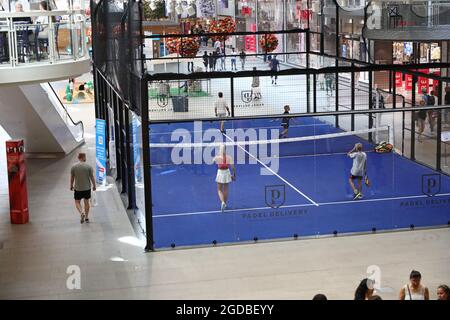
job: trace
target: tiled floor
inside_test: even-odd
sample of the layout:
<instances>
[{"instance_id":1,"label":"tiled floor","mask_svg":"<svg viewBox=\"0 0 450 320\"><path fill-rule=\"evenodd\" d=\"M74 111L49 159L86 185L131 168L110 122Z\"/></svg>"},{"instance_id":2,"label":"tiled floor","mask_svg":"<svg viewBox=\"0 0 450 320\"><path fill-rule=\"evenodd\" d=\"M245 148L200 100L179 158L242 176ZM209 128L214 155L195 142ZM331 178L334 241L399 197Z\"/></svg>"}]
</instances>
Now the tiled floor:
<instances>
[{"instance_id":1,"label":"tiled floor","mask_svg":"<svg viewBox=\"0 0 450 320\"><path fill-rule=\"evenodd\" d=\"M360 280L366 276L367 267L377 265L381 273L381 296L385 299L396 299L400 287L407 282L410 270L416 269L422 272L424 284L430 287L432 299L436 299L436 287L442 283L450 284L450 229L421 230L381 234L254 244L233 246L145 253L131 226L116 189L112 186L99 190L99 206L94 208L90 225L80 225L73 203L72 194L68 189L70 167L77 157L75 152L63 159L31 159L27 161L30 213L31 221L26 225L13 225L9 223L8 205L1 201L0 206L0 299L232 299L311 299L314 294L322 292L332 299L352 299L354 291ZM87 151L89 163L94 164L94 111L92 105L71 105L69 109L74 119L84 120L86 131L86 145L80 149ZM66 272L70 265L80 266L81 275L81 289L69 290L66 284L69 276Z\"/></svg>"}]
</instances>

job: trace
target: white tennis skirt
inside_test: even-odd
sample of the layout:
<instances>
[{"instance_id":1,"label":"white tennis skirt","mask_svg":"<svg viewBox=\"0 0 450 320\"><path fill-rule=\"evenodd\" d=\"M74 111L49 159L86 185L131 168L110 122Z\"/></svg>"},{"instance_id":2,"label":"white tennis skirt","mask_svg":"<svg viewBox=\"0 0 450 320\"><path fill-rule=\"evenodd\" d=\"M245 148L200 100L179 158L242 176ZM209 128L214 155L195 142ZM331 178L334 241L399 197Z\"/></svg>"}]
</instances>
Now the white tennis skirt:
<instances>
[{"instance_id":1,"label":"white tennis skirt","mask_svg":"<svg viewBox=\"0 0 450 320\"><path fill-rule=\"evenodd\" d=\"M217 183L227 184L231 182L232 182L232 178L231 173L229 169L224 170L220 169L218 169L216 180Z\"/></svg>"}]
</instances>

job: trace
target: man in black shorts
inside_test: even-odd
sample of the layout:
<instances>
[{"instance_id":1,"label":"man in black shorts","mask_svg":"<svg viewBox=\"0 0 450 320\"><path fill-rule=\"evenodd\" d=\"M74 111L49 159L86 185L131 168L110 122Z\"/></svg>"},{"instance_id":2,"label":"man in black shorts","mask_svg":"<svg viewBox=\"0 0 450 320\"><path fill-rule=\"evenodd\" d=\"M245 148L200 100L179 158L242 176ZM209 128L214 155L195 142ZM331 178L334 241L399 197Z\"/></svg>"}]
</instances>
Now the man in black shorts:
<instances>
[{"instance_id":1,"label":"man in black shorts","mask_svg":"<svg viewBox=\"0 0 450 320\"><path fill-rule=\"evenodd\" d=\"M95 191L96 189L96 185L92 167L86 163L86 153L79 153L78 157L79 163L75 164L71 169L70 190L74 190L74 194L75 204L77 209L80 214L81 218L80 223L89 222L89 208L90 210L89 200L91 197L91 183L92 185L92 190ZM84 201L84 213L81 203L82 198Z\"/></svg>"},{"instance_id":2,"label":"man in black shorts","mask_svg":"<svg viewBox=\"0 0 450 320\"><path fill-rule=\"evenodd\" d=\"M283 116L281 125L283 128L283 130L279 137L280 138L287 138L288 134L289 124L290 118L286 116ZM284 111L283 115L289 115L290 107L289 105L285 105L284 107Z\"/></svg>"}]
</instances>

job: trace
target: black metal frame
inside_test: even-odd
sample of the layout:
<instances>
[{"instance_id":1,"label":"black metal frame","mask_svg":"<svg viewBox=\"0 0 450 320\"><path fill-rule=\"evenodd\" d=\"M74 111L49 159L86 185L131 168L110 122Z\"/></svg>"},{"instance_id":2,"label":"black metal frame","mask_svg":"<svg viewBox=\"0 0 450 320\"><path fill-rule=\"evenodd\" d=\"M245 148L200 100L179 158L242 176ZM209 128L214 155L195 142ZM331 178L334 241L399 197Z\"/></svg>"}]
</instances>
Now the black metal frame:
<instances>
[{"instance_id":1,"label":"black metal frame","mask_svg":"<svg viewBox=\"0 0 450 320\"><path fill-rule=\"evenodd\" d=\"M398 108L396 99L397 95L395 87L392 83L395 79L395 72L413 75L414 85L418 76L439 81L439 102L441 102L442 82L450 82L450 78L420 73L415 69L428 68L450 68L450 63L436 63L401 65L377 65L358 60L340 57L339 22L339 12L340 8L336 5L336 55L324 54L324 37L323 22L320 34L320 52L311 51L310 42L312 32L307 29L297 29L284 31L239 32L225 35L255 35L281 33L297 33L302 32L306 34L306 52L295 52L295 54L306 54L306 68L292 68L275 72L263 70L232 72L199 72L187 74L176 73L152 74L144 72L143 63L147 59L140 49L140 56L131 58L126 69L129 86L127 92L123 92L117 89L115 82L108 78L110 74L98 68L95 63L96 53L94 49L94 60L95 108L96 117L108 121L108 105L112 105L114 116L114 128L116 137L117 179L122 193L127 195L126 206L130 209L135 208L134 174L132 156L132 144L129 111L135 112L141 119L145 192L145 210L146 222L145 229L147 242L145 251L154 251L153 232L152 187L151 169L151 163L149 141L149 124L201 121L216 121L216 118L183 119L169 120L153 120L149 118L148 91L148 83L161 80L177 80L212 79L229 78L231 94L231 119L279 118L278 114L239 117L235 115L234 104L235 78L259 76L283 75L305 75L307 83L307 112L299 114L293 113L287 117L335 116L336 126L339 126L339 115L351 115L351 130L355 129L355 115L362 114L369 115L369 128L373 127L372 114L383 113L402 112L403 116L402 135L404 141L404 127L405 113L410 111L413 116L415 108L405 108L405 99L403 98L402 107ZM374 72L388 70L390 74L389 93L394 95L393 109L374 109L372 102L372 85ZM317 75L333 73L335 77L335 112L317 112L317 90L316 85ZM369 93L368 110L355 110L355 72L369 72ZM351 103L350 110L339 110L339 77L340 73L351 73ZM311 55L331 58L335 60L335 66L317 69L310 68ZM441 171L440 155L441 151L440 134L442 121L441 112L439 112L438 121L437 153L436 170ZM127 38L143 42L142 25L138 34L132 34L131 28L128 29ZM414 161L414 143L415 131L414 122L412 120L411 157ZM198 35L152 35L151 37L194 37ZM426 108L424 110L441 110L448 107ZM413 91L412 105L415 106L415 88ZM313 83L311 100L311 76ZM118 61L106 61L110 64ZM261 52L254 55L261 56ZM370 133L369 140L373 139ZM402 154L404 149L402 145Z\"/></svg>"}]
</instances>

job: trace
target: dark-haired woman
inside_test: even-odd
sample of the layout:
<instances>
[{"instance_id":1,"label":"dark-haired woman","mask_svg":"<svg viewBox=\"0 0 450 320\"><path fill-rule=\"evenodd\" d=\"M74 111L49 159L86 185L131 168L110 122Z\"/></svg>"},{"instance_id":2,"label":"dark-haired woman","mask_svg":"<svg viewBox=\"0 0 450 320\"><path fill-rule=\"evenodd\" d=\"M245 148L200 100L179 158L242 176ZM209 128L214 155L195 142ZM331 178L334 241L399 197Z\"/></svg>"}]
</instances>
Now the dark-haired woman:
<instances>
[{"instance_id":1,"label":"dark-haired woman","mask_svg":"<svg viewBox=\"0 0 450 320\"><path fill-rule=\"evenodd\" d=\"M361 281L355 292L355 295L354 300L368 300L373 296L374 290L373 288L374 282L373 280L366 278L362 280Z\"/></svg>"},{"instance_id":2,"label":"dark-haired woman","mask_svg":"<svg viewBox=\"0 0 450 320\"><path fill-rule=\"evenodd\" d=\"M410 274L410 283L405 285L400 291L399 300L429 300L429 289L421 284L421 275L419 271L413 270Z\"/></svg>"},{"instance_id":3,"label":"dark-haired woman","mask_svg":"<svg viewBox=\"0 0 450 320\"><path fill-rule=\"evenodd\" d=\"M446 285L440 285L437 289L437 295L438 299L436 300L450 300L450 288Z\"/></svg>"}]
</instances>

